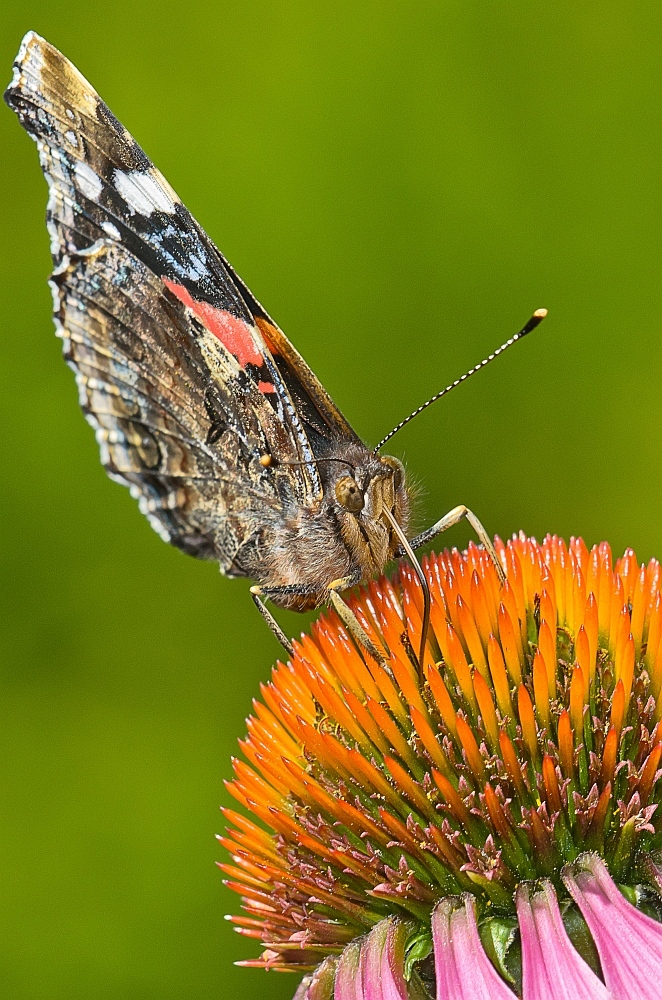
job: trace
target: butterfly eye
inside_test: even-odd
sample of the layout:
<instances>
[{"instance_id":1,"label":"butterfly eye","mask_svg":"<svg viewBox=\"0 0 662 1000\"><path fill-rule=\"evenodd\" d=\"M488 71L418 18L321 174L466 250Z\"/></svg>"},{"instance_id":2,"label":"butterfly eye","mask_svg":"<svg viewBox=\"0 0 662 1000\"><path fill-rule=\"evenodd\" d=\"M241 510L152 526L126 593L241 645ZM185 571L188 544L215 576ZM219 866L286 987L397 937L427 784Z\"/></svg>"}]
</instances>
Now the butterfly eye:
<instances>
[{"instance_id":1,"label":"butterfly eye","mask_svg":"<svg viewBox=\"0 0 662 1000\"><path fill-rule=\"evenodd\" d=\"M346 509L351 512L358 512L364 507L364 495L353 478L349 476L344 476L338 480L335 486L335 493L337 501Z\"/></svg>"}]
</instances>

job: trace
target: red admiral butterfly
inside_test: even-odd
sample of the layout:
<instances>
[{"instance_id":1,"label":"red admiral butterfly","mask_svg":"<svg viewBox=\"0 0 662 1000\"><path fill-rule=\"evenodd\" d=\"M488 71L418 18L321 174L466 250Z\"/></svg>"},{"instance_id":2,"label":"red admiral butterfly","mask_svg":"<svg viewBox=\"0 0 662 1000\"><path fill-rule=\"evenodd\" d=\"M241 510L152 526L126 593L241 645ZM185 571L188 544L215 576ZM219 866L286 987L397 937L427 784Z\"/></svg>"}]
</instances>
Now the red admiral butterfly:
<instances>
[{"instance_id":1,"label":"red admiral butterfly","mask_svg":"<svg viewBox=\"0 0 662 1000\"><path fill-rule=\"evenodd\" d=\"M258 581L252 595L265 618L287 649L290 645L260 598L264 595L281 607L304 610L331 599L359 641L370 644L337 592L381 573L390 558L408 552L426 589L413 550L465 516L493 554L489 537L471 512L460 506L428 530L407 542L411 502L404 469L399 459L378 453L404 421L373 450L362 442L302 358L237 275L134 140L77 70L59 51L32 32L23 40L5 98L36 143L49 190L47 221L55 267L51 279L57 332L64 342L64 357L75 372L82 409L95 432L107 474L128 487L160 537L193 556L217 560L223 573ZM518 335L478 366L482 366L541 321L541 309Z\"/></svg>"}]
</instances>

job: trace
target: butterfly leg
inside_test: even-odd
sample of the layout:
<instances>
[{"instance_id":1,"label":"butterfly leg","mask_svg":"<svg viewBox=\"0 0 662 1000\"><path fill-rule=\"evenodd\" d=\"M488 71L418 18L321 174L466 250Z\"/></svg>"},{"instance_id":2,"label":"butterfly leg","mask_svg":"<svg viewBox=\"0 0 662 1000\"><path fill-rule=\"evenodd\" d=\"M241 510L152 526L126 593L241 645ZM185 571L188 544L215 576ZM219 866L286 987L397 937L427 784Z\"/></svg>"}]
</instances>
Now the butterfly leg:
<instances>
[{"instance_id":1,"label":"butterfly leg","mask_svg":"<svg viewBox=\"0 0 662 1000\"><path fill-rule=\"evenodd\" d=\"M252 599L257 609L265 622L275 637L287 652L289 656L294 656L294 651L292 645L271 613L264 602L261 598L263 591L259 586L255 586L250 589Z\"/></svg>"},{"instance_id":2,"label":"butterfly leg","mask_svg":"<svg viewBox=\"0 0 662 1000\"><path fill-rule=\"evenodd\" d=\"M348 589L361 582L361 573L332 581L328 589L329 602L333 607L343 623L359 646L364 648L382 666L385 662L384 655L378 649L369 637L350 608L340 596L339 591ZM269 587L265 588L255 585L250 588L251 597L262 617L273 634L291 657L295 654L292 645L262 599L288 595L308 595L314 591L308 586L291 585L280 587Z\"/></svg>"},{"instance_id":3,"label":"butterfly leg","mask_svg":"<svg viewBox=\"0 0 662 1000\"><path fill-rule=\"evenodd\" d=\"M361 573L357 575L350 576L332 581L328 589L330 603L358 645L364 648L379 665L385 665L384 655L378 649L367 634L351 609L341 597L339 591L348 589L361 582Z\"/></svg>"},{"instance_id":4,"label":"butterfly leg","mask_svg":"<svg viewBox=\"0 0 662 1000\"><path fill-rule=\"evenodd\" d=\"M474 530L479 540L487 551L495 566L501 584L505 583L505 574L491 539L486 530L475 514L464 505L460 505L452 510L433 525L410 541L411 548L416 549L422 546L447 529L466 519Z\"/></svg>"},{"instance_id":5,"label":"butterfly leg","mask_svg":"<svg viewBox=\"0 0 662 1000\"><path fill-rule=\"evenodd\" d=\"M266 587L255 585L250 588L251 596L256 607L265 622L275 637L290 656L294 656L294 650L292 645L262 599L263 597L274 600L287 597L309 597L318 593L317 589L309 585L294 585Z\"/></svg>"}]
</instances>

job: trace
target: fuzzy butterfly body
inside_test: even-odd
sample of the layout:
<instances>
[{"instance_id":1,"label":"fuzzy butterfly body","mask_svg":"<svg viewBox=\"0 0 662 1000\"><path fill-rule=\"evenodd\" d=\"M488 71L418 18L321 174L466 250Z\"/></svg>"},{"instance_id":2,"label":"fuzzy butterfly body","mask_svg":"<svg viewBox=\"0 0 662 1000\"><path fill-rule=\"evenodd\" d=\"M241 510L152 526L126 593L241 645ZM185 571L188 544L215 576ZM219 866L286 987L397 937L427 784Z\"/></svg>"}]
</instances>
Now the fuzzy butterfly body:
<instances>
[{"instance_id":1,"label":"fuzzy butterfly body","mask_svg":"<svg viewBox=\"0 0 662 1000\"><path fill-rule=\"evenodd\" d=\"M401 463L367 449L288 339L273 322L137 144L74 66L55 48L31 32L23 40L5 98L37 145L49 192L47 215L54 269L51 279L57 332L64 342L64 356L75 373L82 410L95 430L105 468L111 477L128 486L152 525L166 541L197 557L217 560L224 574L253 578L277 604L302 610L324 601L333 582L358 583L381 571L400 545L392 523L406 533L409 516L409 496Z\"/></svg>"}]
</instances>

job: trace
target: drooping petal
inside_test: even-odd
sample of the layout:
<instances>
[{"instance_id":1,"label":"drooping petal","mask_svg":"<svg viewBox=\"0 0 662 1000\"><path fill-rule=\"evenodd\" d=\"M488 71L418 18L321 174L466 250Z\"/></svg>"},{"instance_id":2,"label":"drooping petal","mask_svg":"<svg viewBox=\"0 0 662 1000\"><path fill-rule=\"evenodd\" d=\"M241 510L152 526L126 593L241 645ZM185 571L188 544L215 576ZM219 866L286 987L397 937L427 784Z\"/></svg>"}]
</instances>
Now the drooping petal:
<instances>
[{"instance_id":1,"label":"drooping petal","mask_svg":"<svg viewBox=\"0 0 662 1000\"><path fill-rule=\"evenodd\" d=\"M379 922L367 936L356 940L346 947L338 962L333 995L334 1000L410 1000L404 973L405 944L408 931L403 923L393 918L388 918ZM302 1000L317 1000L317 996L303 995Z\"/></svg>"},{"instance_id":2,"label":"drooping petal","mask_svg":"<svg viewBox=\"0 0 662 1000\"><path fill-rule=\"evenodd\" d=\"M404 976L405 945L407 937L407 928L400 922L390 921L382 956L381 969L383 1000L407 1000L409 995Z\"/></svg>"},{"instance_id":3,"label":"drooping petal","mask_svg":"<svg viewBox=\"0 0 662 1000\"><path fill-rule=\"evenodd\" d=\"M365 1000L363 989L363 944L366 939L355 939L343 951L338 963L333 996L335 1000Z\"/></svg>"},{"instance_id":4,"label":"drooping petal","mask_svg":"<svg viewBox=\"0 0 662 1000\"><path fill-rule=\"evenodd\" d=\"M334 984L337 961L335 957L328 957L309 975L305 976L295 994L293 1000L332 1000L334 993Z\"/></svg>"},{"instance_id":5,"label":"drooping petal","mask_svg":"<svg viewBox=\"0 0 662 1000\"><path fill-rule=\"evenodd\" d=\"M532 895L528 885L523 884L519 887L516 898L522 952L523 1000L611 1000L607 989L580 956L572 944L564 927L554 889L550 882L545 882L541 890Z\"/></svg>"},{"instance_id":6,"label":"drooping petal","mask_svg":"<svg viewBox=\"0 0 662 1000\"><path fill-rule=\"evenodd\" d=\"M382 921L374 927L362 943L362 957L361 961L363 997L367 1000L381 1000L381 961L387 928L387 921Z\"/></svg>"},{"instance_id":7,"label":"drooping petal","mask_svg":"<svg viewBox=\"0 0 662 1000\"><path fill-rule=\"evenodd\" d=\"M432 926L437 986L437 1000L514 1000L514 995L498 974L487 955L478 936L474 898L466 894L461 900L456 897L449 897L441 901L433 911Z\"/></svg>"},{"instance_id":8,"label":"drooping petal","mask_svg":"<svg viewBox=\"0 0 662 1000\"><path fill-rule=\"evenodd\" d=\"M604 981L616 1000L658 1000L662 994L662 925L638 910L625 899L610 876L604 862L597 855L586 854L579 857L576 863L564 869L563 879L584 917L594 940L600 959Z\"/></svg>"},{"instance_id":9,"label":"drooping petal","mask_svg":"<svg viewBox=\"0 0 662 1000\"><path fill-rule=\"evenodd\" d=\"M385 919L375 926L365 940L363 947L363 997L367 1000L407 1000L408 995L404 975L404 946L406 938L406 928L392 919Z\"/></svg>"}]
</instances>

